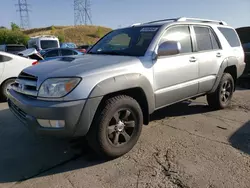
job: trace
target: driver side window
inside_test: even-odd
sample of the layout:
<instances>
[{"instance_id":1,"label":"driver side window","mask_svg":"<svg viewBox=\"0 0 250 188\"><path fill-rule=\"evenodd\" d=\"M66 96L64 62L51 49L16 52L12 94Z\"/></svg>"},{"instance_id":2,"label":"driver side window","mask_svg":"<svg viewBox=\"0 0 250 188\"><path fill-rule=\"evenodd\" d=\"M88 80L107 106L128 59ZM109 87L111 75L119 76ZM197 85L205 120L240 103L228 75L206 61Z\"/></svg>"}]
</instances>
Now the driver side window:
<instances>
[{"instance_id":1,"label":"driver side window","mask_svg":"<svg viewBox=\"0 0 250 188\"><path fill-rule=\"evenodd\" d=\"M191 53L193 51L191 37L189 26L174 26L170 28L164 33L164 34L161 39L161 43L169 40L170 41L176 41L180 43L181 45L181 49L180 53Z\"/></svg>"}]
</instances>

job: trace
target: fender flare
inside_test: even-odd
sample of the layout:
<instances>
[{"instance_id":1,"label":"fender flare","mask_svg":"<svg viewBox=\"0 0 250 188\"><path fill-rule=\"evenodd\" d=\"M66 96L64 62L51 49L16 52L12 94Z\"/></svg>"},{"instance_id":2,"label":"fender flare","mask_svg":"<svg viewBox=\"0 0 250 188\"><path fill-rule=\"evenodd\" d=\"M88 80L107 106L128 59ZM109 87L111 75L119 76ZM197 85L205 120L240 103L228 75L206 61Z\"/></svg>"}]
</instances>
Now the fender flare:
<instances>
[{"instance_id":1,"label":"fender flare","mask_svg":"<svg viewBox=\"0 0 250 188\"><path fill-rule=\"evenodd\" d=\"M211 93L215 92L219 84L223 74L224 73L226 68L232 66L236 66L237 68L237 65L238 61L236 57L231 56L231 57L226 58L221 64L221 65L217 74L217 75L214 85L212 89L209 93Z\"/></svg>"},{"instance_id":2,"label":"fender flare","mask_svg":"<svg viewBox=\"0 0 250 188\"><path fill-rule=\"evenodd\" d=\"M149 112L150 115L154 110L155 108L155 102L153 89L150 82L149 81L146 77L141 74L137 73L132 73L130 74L126 74L117 76L110 78L109 78L98 83L93 89L90 94L88 98L92 98L97 97L104 96L108 94L134 88L141 88L145 95L147 100Z\"/></svg>"},{"instance_id":3,"label":"fender flare","mask_svg":"<svg viewBox=\"0 0 250 188\"><path fill-rule=\"evenodd\" d=\"M147 100L146 102L147 102L149 114L153 113L155 109L155 102L153 89L149 81L146 77L141 74L135 73L131 74L129 74L121 75L110 78L109 78L98 83L92 90L89 95L87 100L81 113L81 115L75 130L74 136L83 136L87 134L91 125L97 109L104 96L108 94L134 88L141 88L144 93Z\"/></svg>"}]
</instances>

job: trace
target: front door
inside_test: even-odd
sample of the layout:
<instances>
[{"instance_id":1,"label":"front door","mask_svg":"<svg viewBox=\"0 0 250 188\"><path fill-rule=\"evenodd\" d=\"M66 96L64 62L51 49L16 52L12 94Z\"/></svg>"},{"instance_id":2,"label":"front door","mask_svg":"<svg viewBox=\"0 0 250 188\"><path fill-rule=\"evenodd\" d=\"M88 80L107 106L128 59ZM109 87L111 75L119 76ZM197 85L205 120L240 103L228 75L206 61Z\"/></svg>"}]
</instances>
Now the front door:
<instances>
[{"instance_id":1,"label":"front door","mask_svg":"<svg viewBox=\"0 0 250 188\"><path fill-rule=\"evenodd\" d=\"M180 54L176 55L168 56L163 56L159 57L154 64L154 85L156 108L160 108L162 107L179 101L196 95L198 92L198 65L193 53L192 41L190 33L190 29L188 25L180 25L178 26L173 26L166 30L162 38L160 43L167 40L176 41L180 42L181 46L181 50Z\"/></svg>"}]
</instances>

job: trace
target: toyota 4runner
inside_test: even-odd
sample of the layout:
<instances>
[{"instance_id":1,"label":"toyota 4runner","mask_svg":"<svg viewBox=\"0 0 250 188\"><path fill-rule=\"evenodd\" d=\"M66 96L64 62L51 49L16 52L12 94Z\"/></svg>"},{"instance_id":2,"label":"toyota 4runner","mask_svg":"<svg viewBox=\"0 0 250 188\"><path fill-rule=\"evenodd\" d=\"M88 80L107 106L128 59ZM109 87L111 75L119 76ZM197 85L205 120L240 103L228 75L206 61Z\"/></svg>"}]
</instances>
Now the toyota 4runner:
<instances>
[{"instance_id":1,"label":"toyota 4runner","mask_svg":"<svg viewBox=\"0 0 250 188\"><path fill-rule=\"evenodd\" d=\"M188 18L182 18L159 20L141 24L134 24L129 27L114 30L107 34L88 50L85 56L65 57L24 69L20 74L8 92L8 104L11 110L20 120L37 133L65 137L78 137L85 136L88 143L96 152L104 156L113 158L121 156L131 150L137 142L142 130L142 124L149 124L149 115L160 108L188 99L206 95L208 103L213 109L222 109L228 106L235 90L235 84L237 79L242 73L245 67L243 50L238 36L235 30L222 21Z\"/></svg>"}]
</instances>

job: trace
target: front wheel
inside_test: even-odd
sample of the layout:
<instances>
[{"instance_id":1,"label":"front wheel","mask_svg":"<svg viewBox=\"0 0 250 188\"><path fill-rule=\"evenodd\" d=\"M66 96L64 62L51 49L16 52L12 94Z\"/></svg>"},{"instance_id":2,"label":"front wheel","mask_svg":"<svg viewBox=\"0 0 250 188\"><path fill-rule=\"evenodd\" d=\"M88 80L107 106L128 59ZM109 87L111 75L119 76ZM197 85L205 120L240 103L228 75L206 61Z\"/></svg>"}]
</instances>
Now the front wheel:
<instances>
[{"instance_id":1,"label":"front wheel","mask_svg":"<svg viewBox=\"0 0 250 188\"><path fill-rule=\"evenodd\" d=\"M105 101L104 105L101 106L99 112L96 113L94 120L90 129L87 135L87 139L89 146L99 154L105 157L112 158L120 157L131 150L137 142L141 133L143 122L143 114L139 104L136 100L128 96L120 95L122 96L116 96Z\"/></svg>"},{"instance_id":2,"label":"front wheel","mask_svg":"<svg viewBox=\"0 0 250 188\"><path fill-rule=\"evenodd\" d=\"M233 95L234 89L234 80L231 75L232 74L226 73L225 72L222 76L221 80L215 92L207 95L207 99L209 106L215 109L223 109L229 106Z\"/></svg>"},{"instance_id":3,"label":"front wheel","mask_svg":"<svg viewBox=\"0 0 250 188\"><path fill-rule=\"evenodd\" d=\"M6 101L7 97L7 91L11 84L15 82L15 79L9 79L5 81L2 85L0 89L0 100Z\"/></svg>"}]
</instances>

